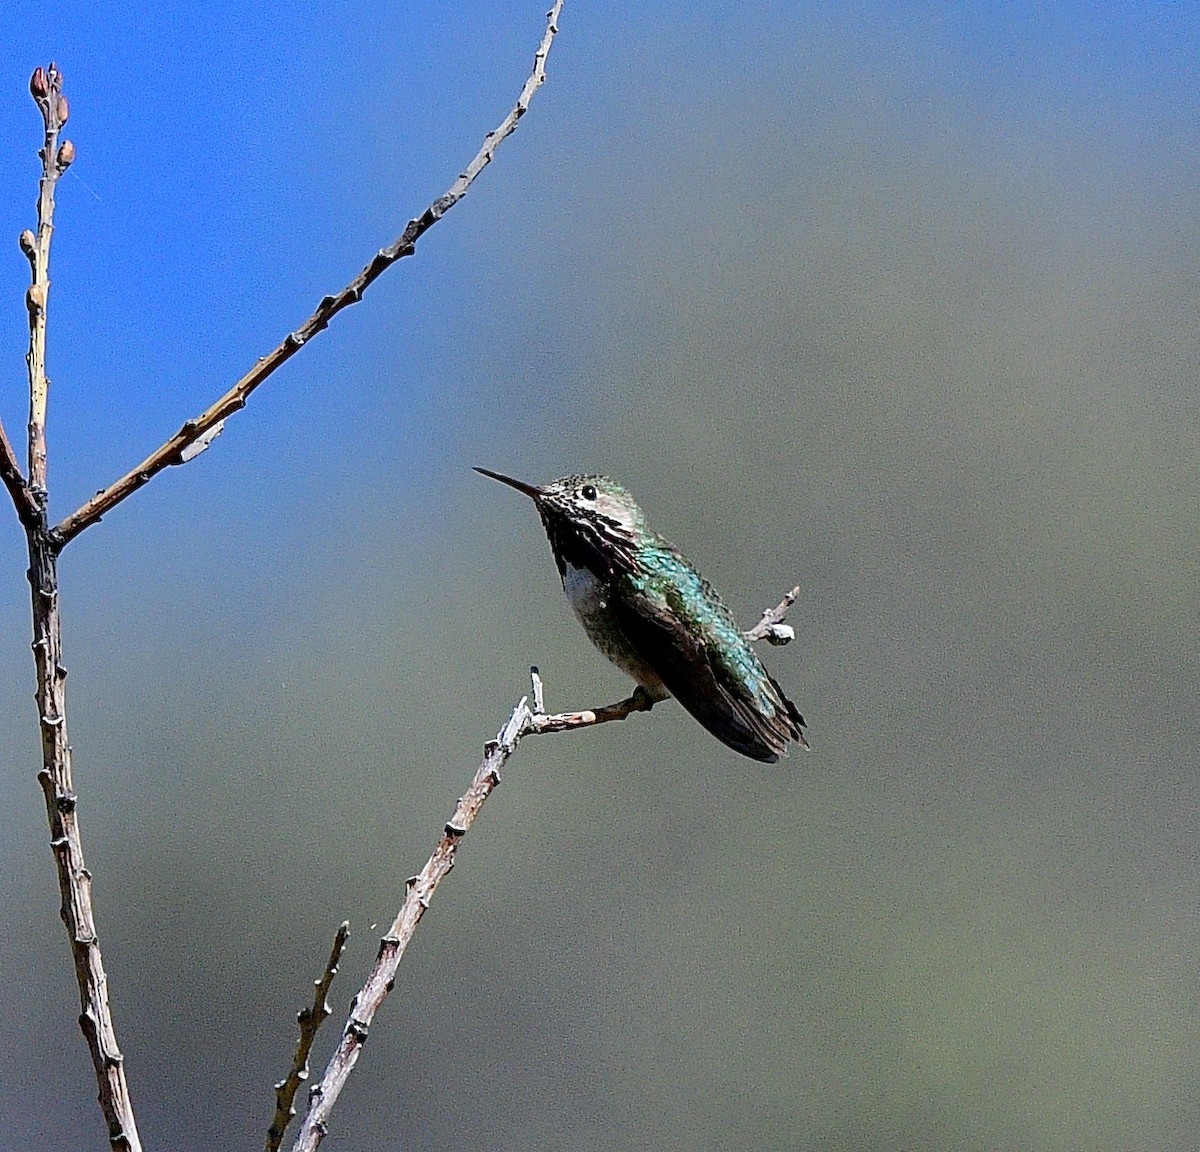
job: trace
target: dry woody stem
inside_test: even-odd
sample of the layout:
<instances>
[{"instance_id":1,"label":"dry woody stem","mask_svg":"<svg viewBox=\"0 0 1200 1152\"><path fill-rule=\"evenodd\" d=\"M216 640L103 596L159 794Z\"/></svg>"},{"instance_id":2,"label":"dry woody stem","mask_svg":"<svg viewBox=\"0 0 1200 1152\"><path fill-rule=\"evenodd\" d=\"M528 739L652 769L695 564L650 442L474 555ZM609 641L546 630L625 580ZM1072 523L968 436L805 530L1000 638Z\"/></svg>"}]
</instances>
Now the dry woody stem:
<instances>
[{"instance_id":1,"label":"dry woody stem","mask_svg":"<svg viewBox=\"0 0 1200 1152\"><path fill-rule=\"evenodd\" d=\"M544 78L546 57L555 34L562 0L555 0L529 76L515 105L456 181L338 293L324 298L309 319L256 364L235 386L139 465L52 528L48 518L46 423L50 382L46 369L49 266L57 180L76 157L75 144L59 137L70 112L57 65L35 69L29 87L44 122L36 229L23 231L18 241L32 272L25 298L29 327L28 368L29 402L27 473L23 472L10 438L0 423L0 478L11 498L28 540L37 705L42 742L41 781L61 891L61 914L70 940L81 1000L80 1023L92 1057L111 1146L118 1152L140 1152L141 1146L108 1000L108 987L93 913L91 876L84 859L66 723L65 670L62 660L57 561L65 544L165 468L190 461L213 441L228 416L244 406L251 392L325 327L338 312L359 300L368 286L398 260L413 253L417 240L465 195L502 140L512 133ZM267 1146L277 1148L291 1114L295 1092L307 1073L308 1052L317 1029L328 1012L323 999L345 942L340 933L311 1009L300 1015L301 1034L291 1074L277 1088L277 1112Z\"/></svg>"},{"instance_id":2,"label":"dry woody stem","mask_svg":"<svg viewBox=\"0 0 1200 1152\"><path fill-rule=\"evenodd\" d=\"M38 514L38 506L25 480L13 449L2 423L0 421L0 476L12 499L22 525L28 531L36 526Z\"/></svg>"},{"instance_id":3,"label":"dry woody stem","mask_svg":"<svg viewBox=\"0 0 1200 1152\"><path fill-rule=\"evenodd\" d=\"M382 938L372 970L354 1000L337 1047L320 1082L310 1090L309 1109L293 1147L293 1152L313 1152L327 1133L329 1114L359 1057L377 1011L392 988L401 959L437 887L453 868L459 844L471 827L488 797L500 783L500 770L525 736L545 731L559 731L621 718L645 706L625 708L621 705L552 717L530 708L527 697L522 698L494 740L486 744L480 765L465 794L460 798L434 850L421 872L407 881L405 898L388 932ZM535 699L541 700L541 684L536 669L532 669Z\"/></svg>"},{"instance_id":4,"label":"dry woody stem","mask_svg":"<svg viewBox=\"0 0 1200 1152\"><path fill-rule=\"evenodd\" d=\"M789 643L795 636L794 630L783 622L787 612L799 595L801 586L794 586L784 596L778 605L764 611L758 623L742 634L751 642L765 639L769 643L777 646Z\"/></svg>"}]
</instances>

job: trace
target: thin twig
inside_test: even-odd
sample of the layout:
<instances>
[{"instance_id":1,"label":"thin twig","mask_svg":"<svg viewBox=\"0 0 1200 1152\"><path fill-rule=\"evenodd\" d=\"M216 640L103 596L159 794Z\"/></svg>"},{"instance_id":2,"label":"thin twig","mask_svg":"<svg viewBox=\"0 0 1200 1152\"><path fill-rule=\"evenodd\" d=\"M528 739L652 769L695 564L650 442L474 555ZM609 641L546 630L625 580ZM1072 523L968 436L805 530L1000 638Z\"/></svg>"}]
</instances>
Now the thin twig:
<instances>
[{"instance_id":1,"label":"thin twig","mask_svg":"<svg viewBox=\"0 0 1200 1152\"><path fill-rule=\"evenodd\" d=\"M60 74L53 62L48 69L36 68L29 86L44 120L43 170L39 188L37 233L22 233L22 245L31 265L31 284L26 294L30 321L30 344L27 360L30 394L28 494L33 504L32 516L22 517L28 539L37 702L42 745L42 766L38 777L44 793L52 849L58 870L62 918L70 939L81 1003L80 1023L93 1061L111 1147L118 1152L140 1152L141 1146L108 1001L107 981L93 913L91 876L84 859L66 721L65 669L62 658L57 569L58 549L46 525L47 471L45 424L49 385L45 359L49 261L56 181L74 157L74 145L57 137L69 114Z\"/></svg>"},{"instance_id":2,"label":"thin twig","mask_svg":"<svg viewBox=\"0 0 1200 1152\"><path fill-rule=\"evenodd\" d=\"M276 1100L276 1111L266 1137L265 1152L278 1152L287 1126L295 1115L294 1099L300 1085L309 1078L309 1055L318 1030L331 1011L326 999L349 936L349 922L344 920L337 930L330 954L321 977L314 982L314 996L312 1006L302 1009L297 1015L299 1035L291 1069L285 1079L275 1084Z\"/></svg>"},{"instance_id":3,"label":"thin twig","mask_svg":"<svg viewBox=\"0 0 1200 1152\"><path fill-rule=\"evenodd\" d=\"M93 497L53 529L60 548L164 469L187 462L186 449L222 421L245 406L249 395L312 338L325 329L336 314L358 301L374 280L400 259L413 254L417 240L463 197L480 172L490 163L499 144L513 132L545 77L545 61L557 30L557 20L564 0L555 0L547 16L547 27L535 56L533 69L513 108L494 131L488 133L481 148L457 180L419 216L411 220L400 236L388 247L380 250L358 275L337 294L324 297L308 319L267 354L226 393L199 416L186 422L179 431L135 468Z\"/></svg>"},{"instance_id":4,"label":"thin twig","mask_svg":"<svg viewBox=\"0 0 1200 1152\"><path fill-rule=\"evenodd\" d=\"M536 734L562 731L622 720L635 712L650 711L655 701L639 686L629 697L614 704L573 712L547 714L544 709L543 699L544 691L538 667L531 667L533 703L529 724L531 733Z\"/></svg>"},{"instance_id":5,"label":"thin twig","mask_svg":"<svg viewBox=\"0 0 1200 1152\"><path fill-rule=\"evenodd\" d=\"M791 627L782 623L788 611L799 595L800 587L796 586L786 593L778 605L763 612L761 619L754 627L743 633L746 639L752 642L764 639L774 645L785 645L795 638L795 632Z\"/></svg>"},{"instance_id":6,"label":"thin twig","mask_svg":"<svg viewBox=\"0 0 1200 1152\"><path fill-rule=\"evenodd\" d=\"M485 746L483 759L466 793L458 802L438 844L421 872L408 880L405 898L387 934L382 938L373 968L354 1000L340 1040L320 1082L309 1091L309 1108L293 1146L293 1152L313 1152L327 1133L329 1115L357 1061L375 1014L393 985L400 960L439 883L452 868L459 843L471 826L488 796L500 782L499 770L526 732L531 713L524 697L494 740Z\"/></svg>"},{"instance_id":7,"label":"thin twig","mask_svg":"<svg viewBox=\"0 0 1200 1152\"><path fill-rule=\"evenodd\" d=\"M60 157L59 133L69 114L68 104L62 92L62 76L52 62L47 70L36 69L31 78L30 90L42 114L44 126L44 143L39 155L42 160L42 175L39 181L38 228L26 253L31 265L32 281L26 295L30 329L30 342L27 358L30 393L28 433L28 471L30 488L35 494L46 490L46 458L45 425L49 384L46 374L46 311L50 286L49 261L57 180L74 155L74 147L64 143L65 157Z\"/></svg>"}]
</instances>

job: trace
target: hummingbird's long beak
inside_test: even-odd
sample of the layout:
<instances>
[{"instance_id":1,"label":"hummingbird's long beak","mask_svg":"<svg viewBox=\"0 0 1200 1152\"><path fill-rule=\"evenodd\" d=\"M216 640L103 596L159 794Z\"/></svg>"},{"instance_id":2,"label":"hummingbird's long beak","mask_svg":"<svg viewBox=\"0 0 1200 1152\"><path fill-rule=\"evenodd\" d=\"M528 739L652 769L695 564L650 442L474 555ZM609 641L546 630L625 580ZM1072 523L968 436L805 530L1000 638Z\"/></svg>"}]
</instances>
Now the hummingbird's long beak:
<instances>
[{"instance_id":1,"label":"hummingbird's long beak","mask_svg":"<svg viewBox=\"0 0 1200 1152\"><path fill-rule=\"evenodd\" d=\"M474 467L476 472L500 482L517 490L529 496L536 501L540 499L543 491L538 487L502 474L480 467Z\"/></svg>"}]
</instances>

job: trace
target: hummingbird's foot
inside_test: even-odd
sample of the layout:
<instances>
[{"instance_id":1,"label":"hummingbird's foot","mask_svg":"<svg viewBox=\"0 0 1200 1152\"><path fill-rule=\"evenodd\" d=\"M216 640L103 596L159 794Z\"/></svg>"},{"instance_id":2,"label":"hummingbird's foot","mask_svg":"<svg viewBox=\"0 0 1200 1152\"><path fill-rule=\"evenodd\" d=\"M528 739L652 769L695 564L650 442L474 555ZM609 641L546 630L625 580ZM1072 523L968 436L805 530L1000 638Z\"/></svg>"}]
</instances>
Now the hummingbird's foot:
<instances>
[{"instance_id":1,"label":"hummingbird's foot","mask_svg":"<svg viewBox=\"0 0 1200 1152\"><path fill-rule=\"evenodd\" d=\"M650 711L658 700L643 686L639 684L635 688L628 700L621 703L629 703L631 711Z\"/></svg>"}]
</instances>

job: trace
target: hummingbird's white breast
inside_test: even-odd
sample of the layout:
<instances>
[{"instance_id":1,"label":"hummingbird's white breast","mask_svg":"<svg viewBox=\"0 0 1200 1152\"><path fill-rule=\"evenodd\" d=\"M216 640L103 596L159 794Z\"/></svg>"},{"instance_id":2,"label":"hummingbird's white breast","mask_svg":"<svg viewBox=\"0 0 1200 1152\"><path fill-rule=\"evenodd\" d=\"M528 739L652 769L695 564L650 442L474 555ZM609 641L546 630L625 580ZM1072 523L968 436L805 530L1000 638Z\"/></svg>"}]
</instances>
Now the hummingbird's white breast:
<instances>
[{"instance_id":1,"label":"hummingbird's white breast","mask_svg":"<svg viewBox=\"0 0 1200 1152\"><path fill-rule=\"evenodd\" d=\"M612 663L629 675L656 700L667 699L670 693L652 667L635 652L617 626L608 602L608 589L590 570L573 566L569 562L564 565L563 588L575 614L593 643Z\"/></svg>"}]
</instances>

